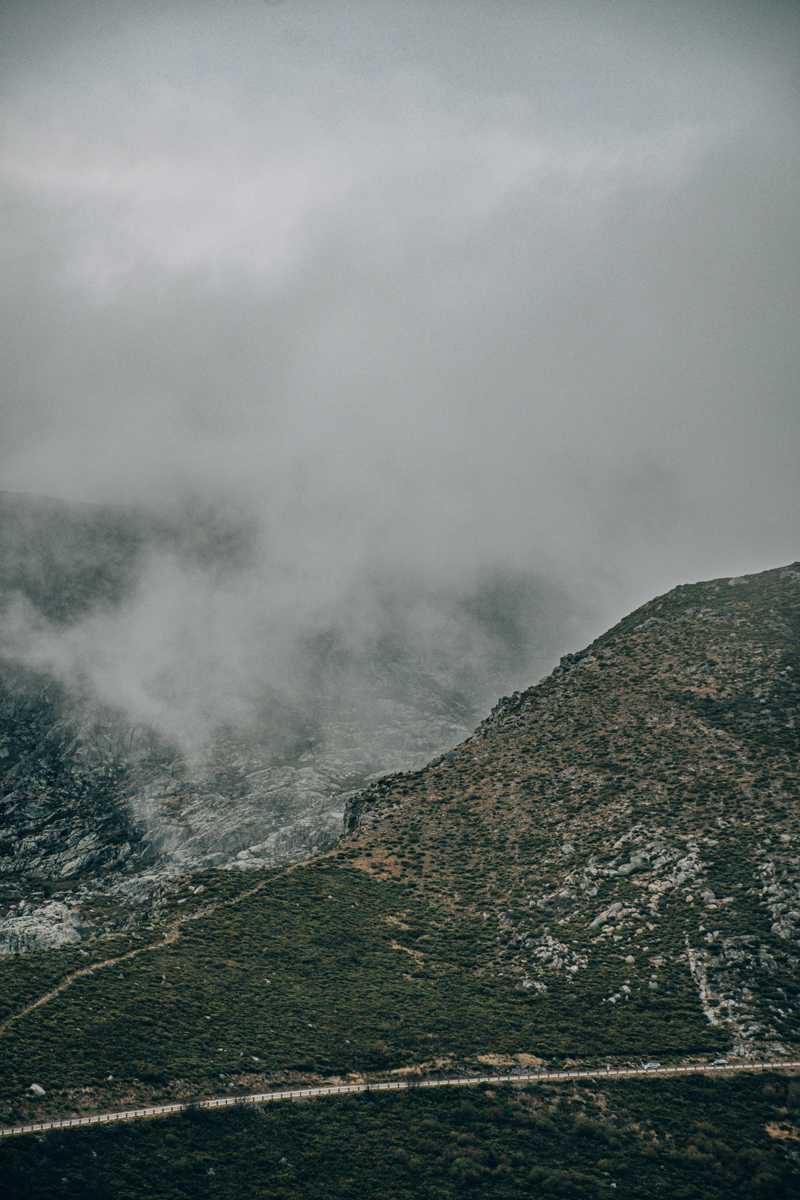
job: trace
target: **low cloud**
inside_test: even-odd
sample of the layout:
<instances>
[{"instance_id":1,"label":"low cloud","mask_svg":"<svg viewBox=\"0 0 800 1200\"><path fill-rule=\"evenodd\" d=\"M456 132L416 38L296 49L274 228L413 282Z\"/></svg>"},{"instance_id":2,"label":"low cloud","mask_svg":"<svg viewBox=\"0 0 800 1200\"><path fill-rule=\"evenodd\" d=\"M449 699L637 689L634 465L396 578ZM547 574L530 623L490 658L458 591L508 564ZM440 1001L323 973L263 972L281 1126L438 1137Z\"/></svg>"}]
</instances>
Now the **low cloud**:
<instances>
[{"instance_id":1,"label":"low cloud","mask_svg":"<svg viewBox=\"0 0 800 1200\"><path fill-rule=\"evenodd\" d=\"M670 20L642 5L576 8L508 3L497 5L365 5L71 5L5 6L2 274L5 381L0 473L5 488L146 510L152 520L193 509L235 511L256 533L246 563L225 571L151 547L126 605L89 613L67 630L19 607L5 634L21 657L67 676L82 672L101 696L187 742L212 722L245 720L260 686L308 701L308 646L333 632L355 660L393 633L407 638L407 653L469 675L481 703L496 684L519 684L647 596L685 579L757 569L797 556L797 212L800 205L800 128L791 62L798 21L783 5L670 6ZM525 638L491 631L477 612L495 588L494 624L536 622Z\"/></svg>"}]
</instances>

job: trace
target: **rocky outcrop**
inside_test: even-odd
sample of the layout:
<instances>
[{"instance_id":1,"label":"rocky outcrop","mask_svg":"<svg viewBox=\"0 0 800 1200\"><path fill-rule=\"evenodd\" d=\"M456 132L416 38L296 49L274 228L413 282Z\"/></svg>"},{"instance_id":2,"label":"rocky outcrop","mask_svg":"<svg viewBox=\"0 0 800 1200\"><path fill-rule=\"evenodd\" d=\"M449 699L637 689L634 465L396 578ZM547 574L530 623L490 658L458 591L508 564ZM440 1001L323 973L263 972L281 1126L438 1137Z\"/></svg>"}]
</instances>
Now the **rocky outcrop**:
<instances>
[{"instance_id":1,"label":"rocky outcrop","mask_svg":"<svg viewBox=\"0 0 800 1200\"><path fill-rule=\"evenodd\" d=\"M34 899L11 905L0 928L0 954L26 953L33 950L50 949L79 942L81 938L81 926L79 913L76 907L59 901L47 901L37 904Z\"/></svg>"}]
</instances>

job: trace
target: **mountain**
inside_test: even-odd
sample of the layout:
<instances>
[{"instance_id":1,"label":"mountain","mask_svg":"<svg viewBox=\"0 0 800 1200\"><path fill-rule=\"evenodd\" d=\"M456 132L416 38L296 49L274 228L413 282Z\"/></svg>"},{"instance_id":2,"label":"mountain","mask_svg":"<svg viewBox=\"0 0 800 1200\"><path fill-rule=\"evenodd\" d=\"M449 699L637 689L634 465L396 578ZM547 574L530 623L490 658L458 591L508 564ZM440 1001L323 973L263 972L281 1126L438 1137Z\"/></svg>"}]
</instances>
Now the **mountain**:
<instances>
[{"instance_id":1,"label":"mountain","mask_svg":"<svg viewBox=\"0 0 800 1200\"><path fill-rule=\"evenodd\" d=\"M332 849L308 862L242 873L210 869L183 876L143 924L83 943L0 962L0 1079L4 1119L244 1088L302 1078L415 1068L481 1070L488 1064L641 1061L642 1057L696 1061L719 1055L796 1054L799 1029L798 706L800 564L757 575L680 587L638 610L534 687L502 700L469 739L421 769L384 778L350 799L347 835ZM46 1089L39 1100L27 1093L32 1081Z\"/></svg>"},{"instance_id":2,"label":"mountain","mask_svg":"<svg viewBox=\"0 0 800 1200\"><path fill-rule=\"evenodd\" d=\"M503 699L468 741L416 774L382 782L351 803L349 854L374 878L413 877L416 890L437 907L450 907L492 925L495 968L534 993L589 990L602 1011L644 1012L684 987L694 994L710 1027L725 1031L739 1051L754 1042L797 1041L800 1034L800 756L800 564L755 575L683 586L640 608L579 654L567 655L549 678L534 688Z\"/></svg>"}]
</instances>

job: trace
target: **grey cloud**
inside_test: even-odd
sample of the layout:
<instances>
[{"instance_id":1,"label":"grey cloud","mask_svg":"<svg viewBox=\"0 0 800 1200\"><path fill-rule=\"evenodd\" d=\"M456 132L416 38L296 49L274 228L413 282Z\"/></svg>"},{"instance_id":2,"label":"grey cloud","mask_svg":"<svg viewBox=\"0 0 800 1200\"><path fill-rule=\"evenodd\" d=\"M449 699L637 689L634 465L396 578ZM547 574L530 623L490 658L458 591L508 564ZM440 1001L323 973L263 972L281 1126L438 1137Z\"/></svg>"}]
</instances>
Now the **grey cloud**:
<instances>
[{"instance_id":1,"label":"grey cloud","mask_svg":"<svg viewBox=\"0 0 800 1200\"><path fill-rule=\"evenodd\" d=\"M200 688L185 662L224 663L224 710L233 713L255 670L281 678L298 669L288 647L331 622L362 644L389 619L388 594L408 595L409 637L427 648L444 637L453 657L495 651L456 603L492 577L548 579L569 598L570 616L546 640L505 673L518 685L568 638L588 637L622 610L683 579L762 568L796 556L798 380L796 214L800 205L798 100L791 84L799 24L787 5L535 5L487 4L6 5L2 181L5 360L0 468L3 487L164 510L193 498L239 506L258 520L261 550L246 577L210 582L169 557L151 560L126 614L103 614L63 639L38 628L27 650L66 671L80 662L112 699L157 706L156 669L138 647L172 662L186 709Z\"/></svg>"}]
</instances>

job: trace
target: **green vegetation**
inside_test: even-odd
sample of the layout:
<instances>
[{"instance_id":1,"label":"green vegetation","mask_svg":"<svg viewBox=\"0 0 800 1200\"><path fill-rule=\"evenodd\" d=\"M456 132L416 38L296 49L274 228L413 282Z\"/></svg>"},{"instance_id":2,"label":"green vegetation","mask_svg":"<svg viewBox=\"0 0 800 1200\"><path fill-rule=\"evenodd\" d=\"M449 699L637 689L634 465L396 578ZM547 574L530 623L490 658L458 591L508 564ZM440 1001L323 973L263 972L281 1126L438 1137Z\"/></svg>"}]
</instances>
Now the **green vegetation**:
<instances>
[{"instance_id":1,"label":"green vegetation","mask_svg":"<svg viewBox=\"0 0 800 1200\"><path fill-rule=\"evenodd\" d=\"M554 1059L570 1056L678 1054L717 1049L722 1039L703 1019L688 976L667 996L636 995L623 1010L601 1005L601 993L567 985L542 996L491 970L493 935L489 925L467 918L451 923L403 885L323 861L266 877L264 890L183 925L178 941L75 981L62 995L23 1018L0 1042L0 1072L5 1120L14 1121L33 1110L24 1093L34 1079L49 1093L34 1111L56 1111L75 1105L95 1107L118 1102L141 1084L158 1096L175 1083L195 1094L240 1085L257 1088L265 1074L376 1071L448 1056L460 1062L484 1053L531 1053ZM230 887L230 873L220 883Z\"/></svg>"},{"instance_id":2,"label":"green vegetation","mask_svg":"<svg viewBox=\"0 0 800 1200\"><path fill-rule=\"evenodd\" d=\"M797 628L797 572L774 572L731 588L726 581L677 590L642 609L532 690L504 701L470 739L423 770L391 777L360 794L353 811L361 818L332 854L295 868L263 872L206 872L187 879L160 900L155 928L96 941L87 947L98 962L131 945L135 955L79 979L0 1036L0 1121L105 1108L141 1101L239 1092L309 1076L470 1066L482 1055L534 1055L548 1061L712 1056L741 1038L757 1048L800 1041L800 995L797 982L797 762L787 751L786 718L797 711L790 650ZM0 970L0 1003L19 1007L75 968L75 951L62 951ZM47 1090L39 1101L27 1092L34 1080Z\"/></svg>"},{"instance_id":3,"label":"green vegetation","mask_svg":"<svg viewBox=\"0 0 800 1200\"><path fill-rule=\"evenodd\" d=\"M89 960L72 947L32 954L0 957L0 1024L58 984L70 972L81 967Z\"/></svg>"},{"instance_id":4,"label":"green vegetation","mask_svg":"<svg viewBox=\"0 0 800 1200\"><path fill-rule=\"evenodd\" d=\"M8 1200L139 1200L143 1195L165 1200L304 1200L311 1196L326 1200L448 1200L470 1195L486 1200L518 1200L520 1196L567 1197L583 1200L617 1195L638 1200L661 1196L673 1200L790 1200L800 1189L800 1082L779 1078L694 1079L626 1081L604 1086L420 1090L215 1113L194 1111L173 1119L17 1138L0 1146L0 1168Z\"/></svg>"}]
</instances>

